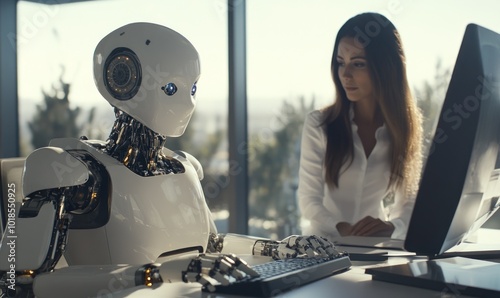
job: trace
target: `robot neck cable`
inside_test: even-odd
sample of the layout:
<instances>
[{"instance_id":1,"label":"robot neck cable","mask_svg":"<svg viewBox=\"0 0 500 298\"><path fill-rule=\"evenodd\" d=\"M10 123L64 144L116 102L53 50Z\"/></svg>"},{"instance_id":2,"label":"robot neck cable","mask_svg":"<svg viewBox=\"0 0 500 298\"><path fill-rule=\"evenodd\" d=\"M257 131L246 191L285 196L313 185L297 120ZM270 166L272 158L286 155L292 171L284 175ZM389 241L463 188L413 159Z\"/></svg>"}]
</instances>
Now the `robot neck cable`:
<instances>
[{"instance_id":1,"label":"robot neck cable","mask_svg":"<svg viewBox=\"0 0 500 298\"><path fill-rule=\"evenodd\" d=\"M129 115L119 109L115 109L116 119L104 150L109 155L118 160L135 173L142 176L152 176L175 173L184 173L184 168L181 163L174 159L168 157L162 152L166 137L153 131Z\"/></svg>"}]
</instances>

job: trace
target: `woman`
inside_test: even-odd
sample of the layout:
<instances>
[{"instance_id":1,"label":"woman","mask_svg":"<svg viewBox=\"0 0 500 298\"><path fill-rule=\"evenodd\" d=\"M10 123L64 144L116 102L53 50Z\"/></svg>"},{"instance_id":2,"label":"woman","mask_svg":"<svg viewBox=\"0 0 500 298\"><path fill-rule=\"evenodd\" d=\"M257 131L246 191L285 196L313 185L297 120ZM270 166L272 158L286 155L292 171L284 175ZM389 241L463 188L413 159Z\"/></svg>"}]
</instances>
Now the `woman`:
<instances>
[{"instance_id":1,"label":"woman","mask_svg":"<svg viewBox=\"0 0 500 298\"><path fill-rule=\"evenodd\" d=\"M398 31L388 19L378 13L363 13L348 20L340 29L336 39L332 58L331 71L336 91L336 101L324 109L313 111L307 115L303 130L299 177L298 200L303 217L310 221L309 233L331 237L351 235L364 236L390 236L394 238L404 238L420 176L421 160L421 117L415 102L411 96L407 79L404 53Z\"/></svg>"}]
</instances>

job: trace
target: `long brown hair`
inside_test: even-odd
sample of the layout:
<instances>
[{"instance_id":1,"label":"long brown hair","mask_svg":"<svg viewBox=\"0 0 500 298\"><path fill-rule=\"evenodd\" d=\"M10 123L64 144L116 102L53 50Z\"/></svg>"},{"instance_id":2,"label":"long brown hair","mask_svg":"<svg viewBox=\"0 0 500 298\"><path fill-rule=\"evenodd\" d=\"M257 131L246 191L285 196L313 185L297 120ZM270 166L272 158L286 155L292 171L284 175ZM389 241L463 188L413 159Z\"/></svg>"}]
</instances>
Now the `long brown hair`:
<instances>
[{"instance_id":1,"label":"long brown hair","mask_svg":"<svg viewBox=\"0 0 500 298\"><path fill-rule=\"evenodd\" d=\"M420 113L412 97L407 79L406 68L406 60L399 34L394 25L385 16L375 13L364 13L355 16L347 21L338 32L335 42L331 65L331 72L336 90L336 99L334 103L323 110L324 120L322 124L327 136L327 145L324 163L326 168L325 177L326 182L331 188L338 187L341 169L344 164L353 162L354 149L349 115L350 103L341 84L338 72L339 65L337 61L338 46L341 39L345 37L352 37L358 43L364 47L370 73L373 82L375 99L378 104L378 110L381 115L390 135L391 145L390 159L391 163L391 174L388 187L393 186L399 187L404 185L407 192L414 193L418 186L421 164L421 143L422 133Z\"/></svg>"}]
</instances>

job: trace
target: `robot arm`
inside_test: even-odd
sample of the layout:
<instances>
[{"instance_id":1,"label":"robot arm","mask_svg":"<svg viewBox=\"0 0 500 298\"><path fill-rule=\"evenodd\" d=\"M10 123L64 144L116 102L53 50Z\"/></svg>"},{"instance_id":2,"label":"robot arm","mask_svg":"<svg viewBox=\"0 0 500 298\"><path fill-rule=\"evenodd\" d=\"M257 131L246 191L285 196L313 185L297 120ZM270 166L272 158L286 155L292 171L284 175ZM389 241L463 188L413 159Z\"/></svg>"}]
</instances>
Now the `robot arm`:
<instances>
[{"instance_id":1,"label":"robot arm","mask_svg":"<svg viewBox=\"0 0 500 298\"><path fill-rule=\"evenodd\" d=\"M266 239L236 234L228 234L224 235L218 235L218 241L223 243L216 245L221 248L220 253L248 254L271 257L276 260L299 257L313 257L317 256L326 257L334 257L340 254L335 248L333 243L322 237L316 236L306 236L292 235L280 241Z\"/></svg>"},{"instance_id":2,"label":"robot arm","mask_svg":"<svg viewBox=\"0 0 500 298\"><path fill-rule=\"evenodd\" d=\"M88 169L83 162L74 157L63 149L56 147L45 147L33 151L27 158L25 164L25 170L23 178L23 194L29 195L42 190L74 186L83 184L88 181L89 177Z\"/></svg>"},{"instance_id":3,"label":"robot arm","mask_svg":"<svg viewBox=\"0 0 500 298\"><path fill-rule=\"evenodd\" d=\"M235 280L241 280L250 277L259 276L253 269L249 267L245 261L232 254L201 254L196 256L187 256L170 260L163 263L159 269L161 276L171 282L183 281L184 282L197 282L210 291L215 290L214 285L218 284L227 285Z\"/></svg>"},{"instance_id":4,"label":"robot arm","mask_svg":"<svg viewBox=\"0 0 500 298\"><path fill-rule=\"evenodd\" d=\"M38 297L53 297L55 292L64 297L85 297L99 295L111 294L115 291L138 287L154 288L163 282L195 282L201 284L203 288L214 291L216 285L227 285L235 281L258 276L256 272L243 260L233 254L188 254L181 256L177 256L159 264L148 264L141 266L119 265L97 266L72 266L59 269L51 273L44 273L38 276L34 284L34 290ZM298 251L311 256L316 255L316 251L322 251L318 246L316 250L307 248L308 244L322 238L313 237L291 236L280 242L272 241L262 242L256 238L230 234L225 237L237 239L240 244L244 242L257 244L253 247L266 247L282 254L276 254L281 257L288 257L296 255ZM85 276L85 284L80 281L76 276Z\"/></svg>"},{"instance_id":5,"label":"robot arm","mask_svg":"<svg viewBox=\"0 0 500 298\"><path fill-rule=\"evenodd\" d=\"M69 227L72 217L72 211L76 214L86 213L95 208L97 197L92 195L94 188L99 184L85 163L68 152L56 147L45 147L34 151L26 160L23 181L23 191L25 198L22 205L16 212L16 224L14 229L5 229L0 250L0 270L6 273L3 277L16 278L31 281L39 273L52 271L62 255L65 249ZM15 249L15 257L9 258L11 248Z\"/></svg>"},{"instance_id":6,"label":"robot arm","mask_svg":"<svg viewBox=\"0 0 500 298\"><path fill-rule=\"evenodd\" d=\"M8 253L6 244L12 241L11 236L16 236L16 271L29 270L50 270L57 263L55 250L59 248L58 242L63 240L66 231L62 228L68 225L70 219L67 215L64 207L66 199L64 191L66 187L85 183L89 178L87 169L83 164L60 148L47 147L36 150L26 159L23 180L23 193L28 194L19 210L15 213L17 214L15 230L6 230L3 236L0 252L0 270L6 270L10 266L5 262L7 258L2 256Z\"/></svg>"},{"instance_id":7,"label":"robot arm","mask_svg":"<svg viewBox=\"0 0 500 298\"><path fill-rule=\"evenodd\" d=\"M153 289L166 282L197 282L209 290L213 290L215 284L228 284L233 280L238 280L257 275L245 262L233 255L219 255L191 254L175 258L160 264L130 265L68 266L49 273L43 273L37 276L33 285L34 292L38 298L53 297L96 297L111 296L118 291L130 289L149 288Z\"/></svg>"}]
</instances>

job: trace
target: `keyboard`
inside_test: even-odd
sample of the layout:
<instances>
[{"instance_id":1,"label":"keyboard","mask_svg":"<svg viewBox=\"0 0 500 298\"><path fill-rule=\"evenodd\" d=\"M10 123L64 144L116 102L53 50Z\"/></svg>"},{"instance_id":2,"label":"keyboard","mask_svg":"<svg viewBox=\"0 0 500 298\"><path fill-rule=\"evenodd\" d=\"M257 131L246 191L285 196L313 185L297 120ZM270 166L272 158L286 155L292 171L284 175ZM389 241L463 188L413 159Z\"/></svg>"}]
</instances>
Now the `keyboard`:
<instances>
[{"instance_id":1,"label":"keyboard","mask_svg":"<svg viewBox=\"0 0 500 298\"><path fill-rule=\"evenodd\" d=\"M253 266L251 267L260 275L256 277L249 277L245 279L233 282L229 285L216 285L214 293L236 295L258 297L271 297L323 278L348 270L352 264L347 253L340 253L337 257L331 258L323 258L319 257L309 258L298 258L273 261ZM207 288L202 290L208 292Z\"/></svg>"}]
</instances>

